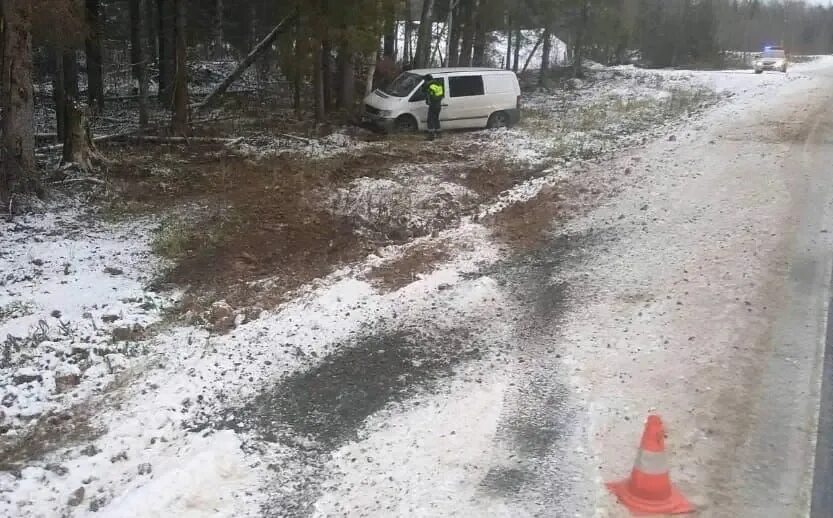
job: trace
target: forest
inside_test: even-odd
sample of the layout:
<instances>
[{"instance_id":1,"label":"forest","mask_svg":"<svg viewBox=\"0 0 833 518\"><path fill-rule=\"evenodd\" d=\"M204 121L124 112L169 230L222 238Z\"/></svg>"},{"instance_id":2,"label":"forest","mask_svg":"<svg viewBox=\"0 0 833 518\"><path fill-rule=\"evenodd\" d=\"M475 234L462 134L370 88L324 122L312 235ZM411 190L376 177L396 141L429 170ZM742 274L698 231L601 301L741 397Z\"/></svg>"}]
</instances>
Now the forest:
<instances>
[{"instance_id":1,"label":"forest","mask_svg":"<svg viewBox=\"0 0 833 518\"><path fill-rule=\"evenodd\" d=\"M85 171L94 171L102 159L95 142L137 137L190 138L203 113L219 106L231 90L261 97L266 87L292 110L294 117L319 123L350 120L364 94L406 68L434 66L481 66L504 67L535 76L524 84L543 87L554 74L581 77L587 60L606 65L633 63L648 67L721 67L738 65L738 54L759 51L763 45L781 44L794 54L829 53L833 44L833 9L792 0L351 0L276 1L208 0L3 0L0 47L2 62L2 146L0 150L0 198L7 204L15 193L41 193L42 151L60 150L62 164L72 164ZM93 122L107 116L113 103L130 112L136 126L109 134L93 135ZM246 73L257 78L255 89L235 88ZM38 113L49 113L49 127L34 122ZM217 77L216 63L231 64ZM532 56L537 54L535 71L528 70ZM531 59L519 60L522 47Z\"/></svg>"}]
</instances>

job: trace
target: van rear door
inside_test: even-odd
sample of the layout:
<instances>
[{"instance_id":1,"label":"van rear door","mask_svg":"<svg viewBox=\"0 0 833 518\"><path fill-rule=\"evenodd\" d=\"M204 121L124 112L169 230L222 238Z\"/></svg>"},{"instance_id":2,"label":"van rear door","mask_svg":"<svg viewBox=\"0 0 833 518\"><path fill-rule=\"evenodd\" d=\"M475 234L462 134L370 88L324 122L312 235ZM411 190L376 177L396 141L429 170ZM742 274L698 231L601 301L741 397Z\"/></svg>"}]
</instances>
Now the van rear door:
<instances>
[{"instance_id":1,"label":"van rear door","mask_svg":"<svg viewBox=\"0 0 833 518\"><path fill-rule=\"evenodd\" d=\"M490 113L501 112L505 112L509 117L512 124L517 123L520 118L520 87L516 75L510 71L505 72L498 72L486 76L486 88L485 103L488 107Z\"/></svg>"},{"instance_id":2,"label":"van rear door","mask_svg":"<svg viewBox=\"0 0 833 518\"><path fill-rule=\"evenodd\" d=\"M441 114L441 120L443 128L464 128L485 127L489 116L485 101L484 79L482 75L465 74L467 75L450 75L447 82L448 88L443 110Z\"/></svg>"}]
</instances>

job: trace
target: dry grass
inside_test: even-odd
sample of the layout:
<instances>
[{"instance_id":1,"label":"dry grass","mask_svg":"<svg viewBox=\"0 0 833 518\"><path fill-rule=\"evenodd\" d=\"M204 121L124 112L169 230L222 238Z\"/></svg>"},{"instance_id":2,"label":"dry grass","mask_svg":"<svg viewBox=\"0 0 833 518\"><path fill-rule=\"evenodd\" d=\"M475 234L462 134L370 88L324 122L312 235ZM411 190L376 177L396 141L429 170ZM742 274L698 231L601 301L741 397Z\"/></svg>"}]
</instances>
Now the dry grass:
<instances>
[{"instance_id":1,"label":"dry grass","mask_svg":"<svg viewBox=\"0 0 833 518\"><path fill-rule=\"evenodd\" d=\"M397 165L448 158L448 152L416 141L398 143L395 149L377 146L360 152L316 159L288 155L268 158L256 162L234 154L220 146L208 145L135 147L124 149L120 163L112 172L115 196L111 202L111 214L118 217L139 213L169 213L154 236L152 249L170 264L162 282L188 287L194 295L191 311L223 297L234 305L269 307L282 301L295 289L338 268L359 261L378 246L403 243L412 238L442 229L460 218L463 207L445 211L441 206L421 228L412 228L407 203L391 207L386 199L377 212L390 217L370 221L320 202L321 193L335 192L359 177L381 178ZM268 288L252 282L269 278Z\"/></svg>"},{"instance_id":2,"label":"dry grass","mask_svg":"<svg viewBox=\"0 0 833 518\"><path fill-rule=\"evenodd\" d=\"M0 471L6 471L19 470L34 461L42 458L57 448L67 448L95 438L101 434L102 430L92 426L91 421L95 414L87 404L79 404L59 414L49 415L40 418L37 423L31 424L24 433L9 437L4 435L0 435Z\"/></svg>"},{"instance_id":3,"label":"dry grass","mask_svg":"<svg viewBox=\"0 0 833 518\"><path fill-rule=\"evenodd\" d=\"M514 204L488 218L485 223L492 229L494 237L498 240L509 245L518 250L526 250L533 249L547 240L556 221L564 216L564 210L561 204L562 195L555 187L548 187L541 190L539 194L527 201Z\"/></svg>"},{"instance_id":4,"label":"dry grass","mask_svg":"<svg viewBox=\"0 0 833 518\"><path fill-rule=\"evenodd\" d=\"M394 260L373 268L367 278L384 292L395 291L417 280L419 276L431 273L437 266L451 258L450 244L444 241L432 241L432 242L415 245Z\"/></svg>"}]
</instances>

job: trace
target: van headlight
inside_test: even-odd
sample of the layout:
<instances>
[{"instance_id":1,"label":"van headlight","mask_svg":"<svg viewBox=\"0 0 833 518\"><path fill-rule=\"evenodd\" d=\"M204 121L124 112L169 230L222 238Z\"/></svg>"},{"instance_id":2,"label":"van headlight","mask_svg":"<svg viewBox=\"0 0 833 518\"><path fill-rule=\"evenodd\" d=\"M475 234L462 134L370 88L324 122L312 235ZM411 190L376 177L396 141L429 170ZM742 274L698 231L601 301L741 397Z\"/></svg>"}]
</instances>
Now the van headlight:
<instances>
[{"instance_id":1,"label":"van headlight","mask_svg":"<svg viewBox=\"0 0 833 518\"><path fill-rule=\"evenodd\" d=\"M759 67L761 67L763 64L761 60L757 60L754 62L754 66Z\"/></svg>"}]
</instances>

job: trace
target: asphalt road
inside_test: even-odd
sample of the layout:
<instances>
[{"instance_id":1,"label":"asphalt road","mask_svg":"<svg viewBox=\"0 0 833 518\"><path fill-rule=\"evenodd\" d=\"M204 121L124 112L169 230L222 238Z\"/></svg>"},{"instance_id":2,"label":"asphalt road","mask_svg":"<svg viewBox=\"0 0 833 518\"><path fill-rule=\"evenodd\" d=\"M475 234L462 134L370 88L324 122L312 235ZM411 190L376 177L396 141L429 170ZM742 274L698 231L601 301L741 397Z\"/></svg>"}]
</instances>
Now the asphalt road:
<instances>
[{"instance_id":1,"label":"asphalt road","mask_svg":"<svg viewBox=\"0 0 833 518\"><path fill-rule=\"evenodd\" d=\"M811 514L812 518L825 518L833 515L833 324L833 300L828 302L828 315L822 387L815 460Z\"/></svg>"},{"instance_id":2,"label":"asphalt road","mask_svg":"<svg viewBox=\"0 0 833 518\"><path fill-rule=\"evenodd\" d=\"M756 404L750 415L750 433L741 450L743 460L737 474L747 481L743 491L742 505L735 509L743 516L807 516L812 502L813 516L833 516L833 508L830 504L830 432L830 381L823 367L829 363L829 312L831 273L833 266L833 251L828 236L833 222L831 218L833 146L833 100L829 87L833 82L833 73L829 69L818 72L829 88L802 98L808 114L799 133L804 138L791 145L791 161L785 171L795 180L792 192L795 210L792 215L785 278L771 330L769 347L762 359Z\"/></svg>"}]
</instances>

